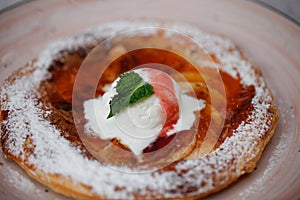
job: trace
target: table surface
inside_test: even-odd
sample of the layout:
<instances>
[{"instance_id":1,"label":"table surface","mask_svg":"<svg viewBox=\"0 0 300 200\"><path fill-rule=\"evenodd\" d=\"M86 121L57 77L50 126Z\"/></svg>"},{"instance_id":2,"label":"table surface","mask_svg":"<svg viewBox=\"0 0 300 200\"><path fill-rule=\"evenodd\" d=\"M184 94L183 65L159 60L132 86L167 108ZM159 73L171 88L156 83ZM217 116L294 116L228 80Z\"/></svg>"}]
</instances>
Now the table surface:
<instances>
[{"instance_id":1,"label":"table surface","mask_svg":"<svg viewBox=\"0 0 300 200\"><path fill-rule=\"evenodd\" d=\"M288 18L298 24L300 24L300 1L298 0L252 0L255 2L259 3L263 6L267 7L270 9L272 9ZM0 0L0 15L4 12L6 12L27 2L29 2L32 0Z\"/></svg>"},{"instance_id":2,"label":"table surface","mask_svg":"<svg viewBox=\"0 0 300 200\"><path fill-rule=\"evenodd\" d=\"M265 6L275 9L283 14L287 16L298 23L300 23L300 1L298 0L259 0L258 2L265 4Z\"/></svg>"}]
</instances>

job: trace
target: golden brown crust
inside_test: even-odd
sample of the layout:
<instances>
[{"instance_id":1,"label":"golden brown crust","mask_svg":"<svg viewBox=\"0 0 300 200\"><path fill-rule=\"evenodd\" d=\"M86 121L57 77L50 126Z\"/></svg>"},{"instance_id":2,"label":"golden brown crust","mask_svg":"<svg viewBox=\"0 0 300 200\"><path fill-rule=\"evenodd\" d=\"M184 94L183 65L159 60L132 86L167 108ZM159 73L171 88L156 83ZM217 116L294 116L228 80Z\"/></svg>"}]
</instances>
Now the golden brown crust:
<instances>
[{"instance_id":1,"label":"golden brown crust","mask_svg":"<svg viewBox=\"0 0 300 200\"><path fill-rule=\"evenodd\" d=\"M25 164L19 159L9 154L6 154L8 158L16 162L20 167L24 169L29 176L48 187L54 191L76 199L101 199L98 195L94 194L93 193L90 188L84 185L79 183L75 183L69 178L55 174L48 174L44 172L39 170L35 170L35 169Z\"/></svg>"},{"instance_id":2,"label":"golden brown crust","mask_svg":"<svg viewBox=\"0 0 300 200\"><path fill-rule=\"evenodd\" d=\"M190 150L184 153L180 159L186 158L149 175L149 181L153 180L154 184L158 184L157 180L160 176L169 173L180 182L177 188L168 187L164 190L159 187L145 184L144 191L134 184L132 191L128 190L129 197L140 198L191 199L201 198L225 188L245 173L252 173L259 160L265 147L274 133L279 116L273 98L264 82L260 71L252 66L249 69L256 86L243 83L243 77L237 78L224 71L221 72L227 94L225 101L234 103L227 103L225 125L222 130L222 134L218 136L216 144L212 142L207 143L209 148L213 145L211 153L203 156L203 143L206 135L200 134L208 130L207 119L212 118L217 125L221 123L221 115L218 108L210 103L210 99L207 87L203 87L203 79L196 76L194 71L187 67L176 67L192 84L198 98L204 98L208 105L201 113L200 123L204 126L192 128L198 130L198 134L190 145ZM0 121L2 125L1 143L3 152L6 156L17 163L33 178L57 192L78 199L92 199L119 198L123 197L97 190L94 185L77 179L76 175L61 174L51 172L52 169L44 169L39 167L39 163L31 162L35 154L36 145L41 145L33 142L36 138L29 134L24 140L23 149L14 149L14 138L17 134L10 127L15 125L9 123L10 110L5 110L11 108L6 103L4 97L11 95L9 87L23 77L31 77L35 71L34 63L20 70L8 79L2 92ZM53 78L41 79L41 83L36 90L37 102L43 104L39 108L43 111L51 110L51 114L43 115L42 119L49 122L61 131L60 136L70 142L72 148L79 148L82 159L89 159L91 164L95 159L82 143L78 135L70 106L72 99L70 88L74 83L74 77L82 61L93 45L87 47L83 46L73 52L68 50L58 58L54 59L51 66L46 66ZM258 122L259 127L255 126L248 130L246 125L253 123L257 120L255 114L259 116L260 108L252 103L257 96L257 102L261 101L264 106L268 107L267 111L263 114ZM120 46L110 54L117 54L130 46L132 40L143 41L144 37L135 36ZM113 70L109 69L106 73L111 76L104 76L104 81L110 82L122 72L123 68ZM127 188L120 187L112 182L116 195L126 193ZM213 80L215 76L213 70L207 69L203 75L209 77ZM216 88L211 91L218 97L220 102L224 101L220 91ZM219 164L220 155L226 155L227 151L235 152ZM206 173L209 178L205 177L195 186L197 180L192 176L201 176ZM211 53L212 59L219 64L223 62L217 55ZM157 35L150 35L147 41L155 43ZM245 148L238 145L243 140L247 142ZM96 90L100 96L103 92L100 87ZM246 58L241 55L240 60L247 62ZM114 153L107 148L107 155ZM263 94L258 95L259 89L263 90ZM192 56L185 52L181 52L185 56ZM166 184L174 183L170 179ZM176 43L173 48L179 48ZM193 159L199 160L193 164ZM251 137L247 138L247 131ZM234 137L243 139L238 141ZM151 55L148 50L147 56ZM183 140L180 136L178 141ZM103 142L104 148L107 143ZM252 133L257 131L257 135ZM212 186L208 185L212 181ZM212 141L215 139L213 134ZM188 175L189 170L192 174Z\"/></svg>"}]
</instances>

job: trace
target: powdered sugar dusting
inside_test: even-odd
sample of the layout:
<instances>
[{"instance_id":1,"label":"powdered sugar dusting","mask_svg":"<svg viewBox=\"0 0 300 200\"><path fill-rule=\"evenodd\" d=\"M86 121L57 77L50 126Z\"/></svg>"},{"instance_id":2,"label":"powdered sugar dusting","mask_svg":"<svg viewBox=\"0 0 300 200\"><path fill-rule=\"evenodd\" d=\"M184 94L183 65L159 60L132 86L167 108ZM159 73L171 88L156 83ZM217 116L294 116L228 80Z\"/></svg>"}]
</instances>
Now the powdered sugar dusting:
<instances>
[{"instance_id":1,"label":"powdered sugar dusting","mask_svg":"<svg viewBox=\"0 0 300 200\"><path fill-rule=\"evenodd\" d=\"M6 167L5 170L6 174L10 175L6 177L6 181L5 179L4 181L14 186L14 189L22 190L23 191L29 193L39 194L39 190L36 187L27 177L23 176L17 171L14 170L9 167Z\"/></svg>"},{"instance_id":2,"label":"powdered sugar dusting","mask_svg":"<svg viewBox=\"0 0 300 200\"><path fill-rule=\"evenodd\" d=\"M2 110L9 110L9 118L3 122L10 132L8 139L10 153L25 160L27 164L32 164L38 169L50 174L61 174L67 177L71 177L75 182L80 182L91 187L94 192L102 196L115 199L134 198L133 193L140 195L151 195L148 191L155 191L161 197L178 197L194 188L188 195L198 195L212 190L216 184L221 185L231 178L225 172L231 172L232 176L237 177L245 173L244 164L252 159L258 153L255 147L256 142L261 138L270 127L270 118L266 117L272 99L262 78L256 79L254 70L249 62L243 59L240 53L228 39L208 34L186 25L178 24L162 25L188 35L200 44L209 53L215 55L220 64L220 68L234 77L240 77L244 85L254 85L256 94L252 101L254 109L246 121L241 124L231 137L227 138L218 149L203 158L195 160L183 160L176 165L176 170L163 173L159 171L144 174L124 173L124 169L115 170L94 160L90 160L82 155L79 150L68 141L60 136L60 131L43 118L45 112L39 107L37 89L40 81L49 76L47 70L52 60L60 56L60 50L73 50L82 45L91 44L120 31L142 26L159 26L159 23L149 22L126 22L113 23L99 27L86 33L56 43L42 54L34 64L35 70L31 75L21 77L11 84L4 85L1 92L1 104ZM22 150L27 137L32 138L32 143L36 145L33 154L28 154ZM115 192L115 188L124 188ZM147 34L156 34L152 31ZM126 169L127 173L132 169Z\"/></svg>"}]
</instances>

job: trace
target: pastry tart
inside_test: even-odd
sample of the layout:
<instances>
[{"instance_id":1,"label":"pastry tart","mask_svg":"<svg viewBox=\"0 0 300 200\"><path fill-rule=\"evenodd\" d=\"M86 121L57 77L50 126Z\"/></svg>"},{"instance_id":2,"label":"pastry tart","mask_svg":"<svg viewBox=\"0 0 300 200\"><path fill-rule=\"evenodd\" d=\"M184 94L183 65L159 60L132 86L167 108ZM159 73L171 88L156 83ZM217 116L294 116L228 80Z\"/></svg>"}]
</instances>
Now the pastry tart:
<instances>
[{"instance_id":1,"label":"pastry tart","mask_svg":"<svg viewBox=\"0 0 300 200\"><path fill-rule=\"evenodd\" d=\"M181 24L139 21L122 21L110 23L55 43L46 50L37 58L27 63L6 80L1 89L1 146L4 155L18 164L34 179L59 193L78 199L194 199L207 196L226 187L244 174L252 172L257 164L265 147L274 133L278 117L277 110L271 93L265 82L259 69L251 63L233 43L224 37L209 34L189 25ZM85 102L103 98L113 82L122 74L132 71L149 64L172 78L184 93L184 98L192 98L200 105L186 115L180 115L189 105L185 102L178 104L183 107L171 115L172 111L167 109L166 118L178 115L183 127L186 121L191 123L188 128L179 129L172 134L160 134L138 153L132 152L135 147L123 142L116 136L104 139L98 135L90 124L91 120L86 114ZM166 79L158 79L162 86L167 85ZM155 88L154 94L159 93L159 89ZM95 109L95 113L104 111Z\"/></svg>"}]
</instances>

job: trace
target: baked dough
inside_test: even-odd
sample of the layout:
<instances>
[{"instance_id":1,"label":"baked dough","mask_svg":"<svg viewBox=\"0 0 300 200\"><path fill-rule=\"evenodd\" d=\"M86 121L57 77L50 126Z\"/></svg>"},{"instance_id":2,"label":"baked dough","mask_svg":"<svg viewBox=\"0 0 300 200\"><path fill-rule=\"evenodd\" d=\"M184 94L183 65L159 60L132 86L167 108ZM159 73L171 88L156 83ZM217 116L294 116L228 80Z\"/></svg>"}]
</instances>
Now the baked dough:
<instances>
[{"instance_id":1,"label":"baked dough","mask_svg":"<svg viewBox=\"0 0 300 200\"><path fill-rule=\"evenodd\" d=\"M231 41L225 38L205 33L191 26L182 24L151 22L137 22L124 21L106 24L94 29L56 43L43 52L36 60L31 61L7 79L1 89L1 145L3 154L17 163L33 178L57 192L78 199L138 199L142 198L151 199L194 199L206 196L222 189L238 179L242 175L253 171L265 147L274 133L278 118L278 114L272 95L265 82L259 69L249 62ZM119 55L133 43L153 44L160 43L159 45L170 51L175 50L184 57L197 62L203 71L203 76L213 81L217 71L212 66L214 61L220 68L220 73L224 83L226 97L222 96L218 88L213 88L209 91L203 84L203 79L197 76L194 71L187 67L173 65L190 83L198 98L206 99L206 108L197 114L203 126L196 126L199 132L193 143L188 151L178 160L165 167L146 173L137 173L133 165L123 166L118 162L119 156L114 157L115 163L110 163L104 160L97 160L86 148L77 133L84 130L75 126L74 117L77 113L72 106L72 91L77 72L84 58L94 47L110 35L125 30L141 27L158 25L178 31L187 35L200 44L208 52L194 52L190 43L183 38L181 42L177 42L163 31L139 33L130 35L123 41L117 41L111 44L110 51L106 52L106 59ZM216 139L216 143L205 139L206 134L216 136L214 133L206 133L209 127L204 125L208 117L215 123L220 123L221 114L217 107L210 102L209 92L215 93L220 102L226 102L226 112L221 134ZM126 68L111 68L104 73L103 80L106 84L112 82ZM107 156L114 156L114 151L104 147L99 150ZM97 95L102 95L104 85L100 84L96 91ZM212 149L206 154L202 154L205 148ZM164 158L152 159L152 162L159 162ZM84 125L84 118L78 122ZM170 152L176 153L176 149L171 149ZM128 158L133 159L128 152ZM180 137L178 141L185 141Z\"/></svg>"}]
</instances>

